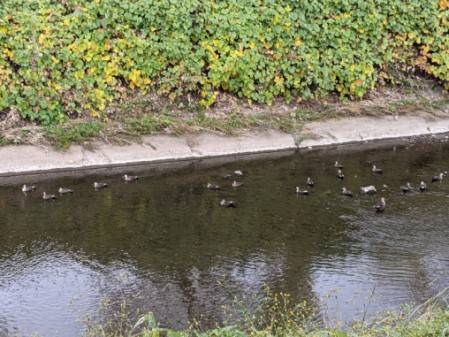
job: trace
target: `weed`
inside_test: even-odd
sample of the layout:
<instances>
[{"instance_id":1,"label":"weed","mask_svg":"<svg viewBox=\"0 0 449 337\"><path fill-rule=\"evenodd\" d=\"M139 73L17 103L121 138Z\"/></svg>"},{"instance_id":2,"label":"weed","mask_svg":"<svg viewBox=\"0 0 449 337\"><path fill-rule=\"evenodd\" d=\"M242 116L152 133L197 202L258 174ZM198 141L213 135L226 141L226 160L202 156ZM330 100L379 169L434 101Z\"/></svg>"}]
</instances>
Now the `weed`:
<instances>
[{"instance_id":1,"label":"weed","mask_svg":"<svg viewBox=\"0 0 449 337\"><path fill-rule=\"evenodd\" d=\"M66 125L50 126L45 129L45 134L46 138L50 140L55 146L61 149L65 149L69 147L72 143L78 143L89 140L95 137L97 137L102 129L102 125L97 122L86 122L82 123L70 125Z\"/></svg>"}]
</instances>

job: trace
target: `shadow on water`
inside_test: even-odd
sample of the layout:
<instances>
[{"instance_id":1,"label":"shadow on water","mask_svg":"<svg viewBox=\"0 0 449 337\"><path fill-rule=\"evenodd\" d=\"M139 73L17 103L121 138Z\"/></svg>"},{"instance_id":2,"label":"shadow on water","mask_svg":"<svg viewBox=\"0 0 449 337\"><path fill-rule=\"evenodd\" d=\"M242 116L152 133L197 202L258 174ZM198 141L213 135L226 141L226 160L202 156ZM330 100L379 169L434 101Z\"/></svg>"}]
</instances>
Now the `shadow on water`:
<instances>
[{"instance_id":1,"label":"shadow on water","mask_svg":"<svg viewBox=\"0 0 449 337\"><path fill-rule=\"evenodd\" d=\"M410 180L414 185L449 167L449 145L442 143L349 152L340 150L306 153L281 159L231 164L223 167L185 172L159 177L144 174L138 183L125 185L118 176L102 177L111 187L95 193L91 183L99 177L65 178L40 183L36 192L25 196L16 187L6 186L0 189L0 335L15 332L29 334L76 336L80 334L85 316L97 317L102 301L106 298L113 306L125 301L133 308L154 312L165 327L184 328L192 319L198 319L205 328L224 320L223 306L231 303L232 295L245 296L249 307L256 305L264 286L290 293L296 301L306 299L321 310L328 322L351 320L408 302L420 302L447 285L449 265L449 224L446 211L449 204L449 180L429 185L429 192L400 195L399 186ZM44 202L39 198L42 191L56 191L60 185L73 187L76 192L53 202ZM244 186L234 190L222 176L237 168L244 170ZM312 176L317 183L310 196L295 196L294 189L297 184L305 185L306 176ZM376 196L361 196L358 192L360 185L389 185ZM374 214L372 207L381 195L387 199L388 207L384 214ZM344 183L335 178L334 160L344 162L346 178ZM235 199L239 204L237 209L223 209L218 204L223 197ZM384 176L373 176L369 169L374 162L384 169ZM209 180L222 184L222 191L208 191L205 186ZM343 185L355 192L353 200L342 196L339 192Z\"/></svg>"}]
</instances>

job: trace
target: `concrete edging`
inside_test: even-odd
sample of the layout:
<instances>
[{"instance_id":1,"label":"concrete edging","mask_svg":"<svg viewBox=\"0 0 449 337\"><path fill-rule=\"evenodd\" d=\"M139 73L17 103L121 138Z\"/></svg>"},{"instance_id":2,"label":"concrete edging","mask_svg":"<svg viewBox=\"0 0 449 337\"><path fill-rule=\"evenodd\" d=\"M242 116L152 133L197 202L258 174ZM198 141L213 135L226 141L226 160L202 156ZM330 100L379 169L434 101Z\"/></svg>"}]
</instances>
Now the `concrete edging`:
<instances>
[{"instance_id":1,"label":"concrete edging","mask_svg":"<svg viewBox=\"0 0 449 337\"><path fill-rule=\"evenodd\" d=\"M272 130L252 132L232 137L208 133L196 134L178 137L166 135L147 136L142 138L142 143L122 146L95 142L90 150L78 145L71 146L67 151L61 152L49 147L26 145L8 146L0 147L0 177L8 177L41 173L88 170L99 168L107 168L177 162L231 156L241 156L251 154L269 153L288 150L295 151L300 149L369 141L446 133L449 133L449 118L437 118L431 115L395 117L391 116L379 117L364 117L330 120L322 122L314 122L306 124L300 134L289 134Z\"/></svg>"}]
</instances>

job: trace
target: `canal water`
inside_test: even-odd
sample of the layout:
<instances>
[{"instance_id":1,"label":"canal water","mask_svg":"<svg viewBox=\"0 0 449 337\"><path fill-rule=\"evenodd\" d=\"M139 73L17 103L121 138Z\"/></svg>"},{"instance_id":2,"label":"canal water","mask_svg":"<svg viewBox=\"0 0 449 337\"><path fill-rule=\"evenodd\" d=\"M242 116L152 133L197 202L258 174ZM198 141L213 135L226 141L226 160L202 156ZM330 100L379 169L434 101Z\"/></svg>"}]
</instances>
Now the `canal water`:
<instances>
[{"instance_id":1,"label":"canal water","mask_svg":"<svg viewBox=\"0 0 449 337\"><path fill-rule=\"evenodd\" d=\"M163 326L180 329L197 319L203 327L210 327L227 319L223 307L232 304L235 295L253 309L262 296L264 287L290 293L295 301L306 300L320 312L325 322L331 324L372 316L385 309L396 309L404 303L420 303L449 284L449 177L441 183L430 183L431 176L449 169L449 145L443 142L423 143L417 142L402 146L349 151L344 148L298 154L285 158L232 164L214 169L195 169L159 176L143 173L137 183L125 184L119 176L67 178L39 182L36 192L24 195L18 186L0 186L0 335L80 336L84 328L86 318L104 322L124 302L130 311L153 311ZM42 191L55 192L59 186L71 187L76 191L53 202L45 202L39 197ZM429 192L402 195L399 187L409 181L416 186L422 179L428 182ZM237 169L242 169L244 186L233 190L230 180L222 177ZM294 186L303 185L309 175L316 183L309 196L296 196ZM388 201L385 214L376 214L372 207L382 195ZM359 187L374 184L379 190L376 196L360 195ZM337 180L334 165L336 159L344 165L345 181ZM233 209L220 208L219 202L222 198L234 199L239 207ZM110 187L100 191L93 191L92 183L99 180L109 183ZM339 195L342 185L355 192L352 199ZM370 168L373 163L385 170L382 176L373 175ZM220 192L205 189L208 181L222 185Z\"/></svg>"}]
</instances>

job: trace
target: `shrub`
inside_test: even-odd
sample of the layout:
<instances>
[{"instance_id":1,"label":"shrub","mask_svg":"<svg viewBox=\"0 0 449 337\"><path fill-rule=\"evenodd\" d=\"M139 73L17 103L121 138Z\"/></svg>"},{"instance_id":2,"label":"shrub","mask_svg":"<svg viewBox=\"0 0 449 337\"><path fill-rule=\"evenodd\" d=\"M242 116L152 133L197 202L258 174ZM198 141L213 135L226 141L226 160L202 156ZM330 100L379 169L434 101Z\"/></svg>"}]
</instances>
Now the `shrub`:
<instances>
[{"instance_id":1,"label":"shrub","mask_svg":"<svg viewBox=\"0 0 449 337\"><path fill-rule=\"evenodd\" d=\"M123 101L133 94L142 94L153 91L173 99L187 93L199 94L203 106L213 105L219 91L226 91L249 100L268 104L276 97L304 99L324 96L334 92L346 97L360 98L376 85L380 76L388 78L387 64L398 63L416 67L440 80L449 88L449 0L300 0L74 0L2 0L0 4L0 110L14 107L26 118L46 124L58 123L71 116L88 115L104 118L107 106L113 101Z\"/></svg>"}]
</instances>

